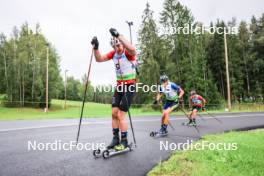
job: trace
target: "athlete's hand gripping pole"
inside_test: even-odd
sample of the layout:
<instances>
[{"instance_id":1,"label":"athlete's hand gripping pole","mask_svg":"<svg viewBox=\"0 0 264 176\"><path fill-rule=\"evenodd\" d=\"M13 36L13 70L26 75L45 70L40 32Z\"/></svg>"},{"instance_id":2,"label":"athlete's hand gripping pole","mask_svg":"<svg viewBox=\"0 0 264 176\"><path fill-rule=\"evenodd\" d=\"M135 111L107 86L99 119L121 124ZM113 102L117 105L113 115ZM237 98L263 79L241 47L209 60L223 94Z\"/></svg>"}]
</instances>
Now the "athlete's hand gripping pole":
<instances>
[{"instance_id":1,"label":"athlete's hand gripping pole","mask_svg":"<svg viewBox=\"0 0 264 176\"><path fill-rule=\"evenodd\" d=\"M82 122L83 114L84 106L86 98L86 94L89 82L89 78L91 69L92 62L94 51L94 47L96 46L93 46L91 55L90 60L88 71L87 77L86 78L85 89L83 99L82 105L80 118L79 123L77 137L76 142L76 146L78 143L79 137L81 124Z\"/></svg>"}]
</instances>

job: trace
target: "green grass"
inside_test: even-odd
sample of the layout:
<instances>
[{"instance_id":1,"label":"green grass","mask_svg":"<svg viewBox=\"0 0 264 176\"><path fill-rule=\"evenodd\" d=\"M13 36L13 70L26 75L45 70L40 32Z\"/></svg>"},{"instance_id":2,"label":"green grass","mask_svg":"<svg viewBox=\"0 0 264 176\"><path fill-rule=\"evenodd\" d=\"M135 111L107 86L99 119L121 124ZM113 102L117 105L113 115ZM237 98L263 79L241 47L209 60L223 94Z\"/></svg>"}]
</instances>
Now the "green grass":
<instances>
[{"instance_id":1,"label":"green grass","mask_svg":"<svg viewBox=\"0 0 264 176\"><path fill-rule=\"evenodd\" d=\"M64 101L60 100L52 100L52 105L50 108L48 113L45 113L43 109L33 108L13 108L1 107L0 105L0 120L8 120L41 119L52 119L73 118L78 118L80 117L81 107L82 103L78 101L67 101L67 107L65 111L64 106ZM87 102L89 103L85 103L84 112L84 117L111 117L111 105L107 104L103 104L95 103ZM132 108L130 112L134 115L151 115L160 114L160 113L152 110L141 108Z\"/></svg>"},{"instance_id":2,"label":"green grass","mask_svg":"<svg viewBox=\"0 0 264 176\"><path fill-rule=\"evenodd\" d=\"M75 118L79 118L80 115L82 102L76 101L67 101L67 110L64 109L64 100L52 100L50 109L48 113L45 113L43 109L31 108L19 108L21 107L13 108L9 108L0 106L0 120L12 120L33 119L52 119ZM103 104L95 103L87 102L89 103L85 103L84 112L84 117L111 117L111 105L107 104ZM158 111L154 111L149 105L144 107L138 108L131 108L130 111L133 116L146 115L158 115L162 114ZM250 111L260 111L260 110L264 111L264 105L248 106L244 107L240 106L235 107L233 112ZM224 112L224 110L213 110L209 113L220 113ZM172 114L182 115L184 114L180 111L179 112L175 112Z\"/></svg>"},{"instance_id":3,"label":"green grass","mask_svg":"<svg viewBox=\"0 0 264 176\"><path fill-rule=\"evenodd\" d=\"M213 150L199 150L201 151L190 150L175 152L168 160L161 163L148 173L148 176L179 176L202 176L206 175L223 176L263 176L264 174L264 130L256 130L241 132L231 132L223 134L217 135L208 135L203 139L212 143L217 143L221 142L228 143L237 143L237 150L223 150L219 151ZM202 140L199 140L198 143L202 143Z\"/></svg>"}]
</instances>

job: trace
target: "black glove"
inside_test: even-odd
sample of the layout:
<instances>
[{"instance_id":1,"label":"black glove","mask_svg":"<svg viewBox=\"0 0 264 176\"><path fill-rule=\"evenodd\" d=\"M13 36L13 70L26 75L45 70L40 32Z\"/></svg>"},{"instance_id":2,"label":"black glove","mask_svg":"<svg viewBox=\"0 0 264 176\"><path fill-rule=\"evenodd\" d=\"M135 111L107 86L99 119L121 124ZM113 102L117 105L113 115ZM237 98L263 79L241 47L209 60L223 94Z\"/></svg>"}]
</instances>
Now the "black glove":
<instances>
[{"instance_id":1,"label":"black glove","mask_svg":"<svg viewBox=\"0 0 264 176\"><path fill-rule=\"evenodd\" d=\"M96 36L94 36L91 42L91 44L92 44L94 49L97 50L98 50L99 44L99 43Z\"/></svg>"},{"instance_id":2,"label":"black glove","mask_svg":"<svg viewBox=\"0 0 264 176\"><path fill-rule=\"evenodd\" d=\"M110 30L109 30L112 36L117 38L119 35L118 31L114 28L110 28Z\"/></svg>"},{"instance_id":3,"label":"black glove","mask_svg":"<svg viewBox=\"0 0 264 176\"><path fill-rule=\"evenodd\" d=\"M157 105L158 103L158 101L156 99L153 103L153 105Z\"/></svg>"},{"instance_id":4,"label":"black glove","mask_svg":"<svg viewBox=\"0 0 264 176\"><path fill-rule=\"evenodd\" d=\"M204 107L206 106L202 107L202 111L206 111L206 107Z\"/></svg>"}]
</instances>

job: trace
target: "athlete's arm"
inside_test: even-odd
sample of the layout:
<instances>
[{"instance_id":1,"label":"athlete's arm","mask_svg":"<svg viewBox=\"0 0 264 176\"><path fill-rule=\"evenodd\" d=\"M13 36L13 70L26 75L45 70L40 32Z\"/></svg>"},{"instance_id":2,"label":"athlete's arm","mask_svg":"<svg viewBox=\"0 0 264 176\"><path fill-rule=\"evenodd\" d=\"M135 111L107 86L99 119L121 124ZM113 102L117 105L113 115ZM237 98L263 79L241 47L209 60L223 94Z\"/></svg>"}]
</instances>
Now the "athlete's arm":
<instances>
[{"instance_id":1,"label":"athlete's arm","mask_svg":"<svg viewBox=\"0 0 264 176\"><path fill-rule=\"evenodd\" d=\"M184 94L184 90L180 88L179 89L178 93L179 91L179 99L181 99L182 98Z\"/></svg>"},{"instance_id":2,"label":"athlete's arm","mask_svg":"<svg viewBox=\"0 0 264 176\"><path fill-rule=\"evenodd\" d=\"M178 98L181 99L183 97L184 93L183 89L181 89L181 87L174 83L171 83L171 88L178 92L179 96Z\"/></svg>"},{"instance_id":3,"label":"athlete's arm","mask_svg":"<svg viewBox=\"0 0 264 176\"><path fill-rule=\"evenodd\" d=\"M134 46L132 46L132 44L127 40L126 40L124 36L120 35L118 31L114 28L112 28L109 30L112 36L118 38L123 45L125 49L126 48L127 49L130 55L135 56L136 54L136 50Z\"/></svg>"},{"instance_id":4,"label":"athlete's arm","mask_svg":"<svg viewBox=\"0 0 264 176\"><path fill-rule=\"evenodd\" d=\"M156 97L156 101L159 101L161 99L162 95L162 93L158 93Z\"/></svg>"},{"instance_id":5,"label":"athlete's arm","mask_svg":"<svg viewBox=\"0 0 264 176\"><path fill-rule=\"evenodd\" d=\"M108 54L102 55L98 49L94 49L94 55L97 62L104 62L109 60L108 56L106 55Z\"/></svg>"},{"instance_id":6,"label":"athlete's arm","mask_svg":"<svg viewBox=\"0 0 264 176\"><path fill-rule=\"evenodd\" d=\"M201 95L201 98L203 103L203 107L205 107L206 101Z\"/></svg>"},{"instance_id":7,"label":"athlete's arm","mask_svg":"<svg viewBox=\"0 0 264 176\"><path fill-rule=\"evenodd\" d=\"M156 101L159 101L161 98L163 94L163 90L160 86L158 91L157 89L157 92Z\"/></svg>"},{"instance_id":8,"label":"athlete's arm","mask_svg":"<svg viewBox=\"0 0 264 176\"><path fill-rule=\"evenodd\" d=\"M159 101L162 95L161 93L158 93L154 102L153 103L154 105L158 104Z\"/></svg>"},{"instance_id":9,"label":"athlete's arm","mask_svg":"<svg viewBox=\"0 0 264 176\"><path fill-rule=\"evenodd\" d=\"M120 35L117 37L123 45L127 50L130 55L135 56L136 54L136 50L134 46L132 46L130 42L126 39L125 38L123 35Z\"/></svg>"},{"instance_id":10,"label":"athlete's arm","mask_svg":"<svg viewBox=\"0 0 264 176\"><path fill-rule=\"evenodd\" d=\"M109 60L109 59L108 55L101 55L101 54L98 49L99 49L99 42L96 36L94 36L91 42L91 43L93 47L94 55L97 62L103 62Z\"/></svg>"}]
</instances>

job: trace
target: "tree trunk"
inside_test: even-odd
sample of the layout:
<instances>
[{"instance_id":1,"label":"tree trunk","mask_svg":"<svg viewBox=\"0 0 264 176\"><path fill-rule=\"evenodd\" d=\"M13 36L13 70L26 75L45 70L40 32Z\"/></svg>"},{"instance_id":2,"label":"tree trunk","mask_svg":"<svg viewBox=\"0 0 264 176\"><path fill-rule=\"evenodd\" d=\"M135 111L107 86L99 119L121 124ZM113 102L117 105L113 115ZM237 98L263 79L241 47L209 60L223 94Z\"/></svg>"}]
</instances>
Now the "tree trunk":
<instances>
[{"instance_id":1,"label":"tree trunk","mask_svg":"<svg viewBox=\"0 0 264 176\"><path fill-rule=\"evenodd\" d=\"M7 66L6 55L4 51L3 57L4 55L4 60L5 72L6 86L6 92L8 95L9 87L7 74Z\"/></svg>"},{"instance_id":2,"label":"tree trunk","mask_svg":"<svg viewBox=\"0 0 264 176\"><path fill-rule=\"evenodd\" d=\"M226 98L225 94L225 90L223 77L221 69L220 70L220 74L221 86L221 90L222 96Z\"/></svg>"}]
</instances>

